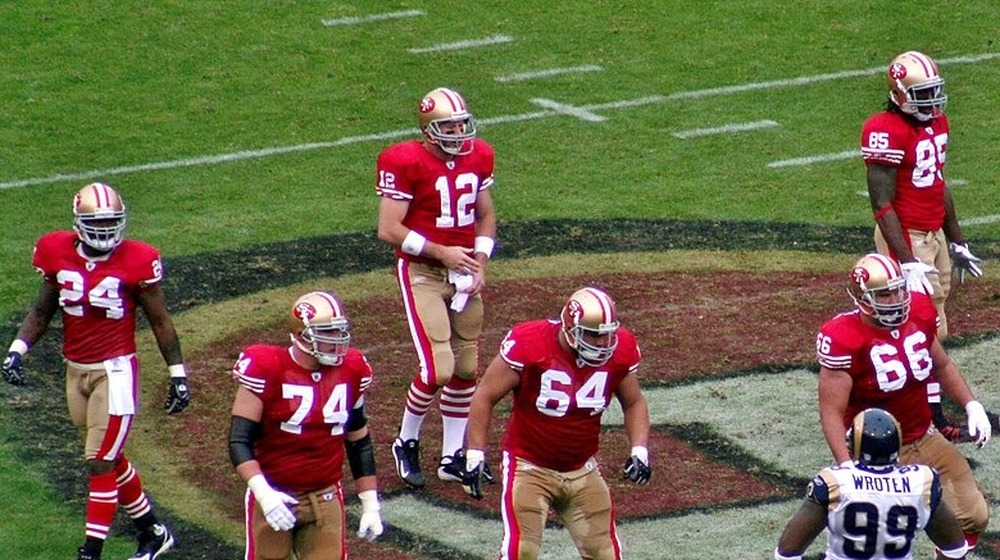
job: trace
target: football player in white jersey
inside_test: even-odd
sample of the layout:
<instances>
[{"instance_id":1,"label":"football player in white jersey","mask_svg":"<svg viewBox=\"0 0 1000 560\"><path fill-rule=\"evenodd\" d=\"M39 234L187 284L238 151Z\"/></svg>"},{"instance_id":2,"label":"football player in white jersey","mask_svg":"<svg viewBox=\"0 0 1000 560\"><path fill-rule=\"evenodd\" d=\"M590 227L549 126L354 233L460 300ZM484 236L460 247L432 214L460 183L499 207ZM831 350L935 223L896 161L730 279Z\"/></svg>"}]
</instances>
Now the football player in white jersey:
<instances>
[{"instance_id":1,"label":"football player in white jersey","mask_svg":"<svg viewBox=\"0 0 1000 560\"><path fill-rule=\"evenodd\" d=\"M935 545L938 559L965 559L968 548L958 521L941 498L941 486L937 471L925 465L899 465L898 458L901 442L899 425L893 416L882 409L870 408L856 414L846 436L853 461L822 469L809 485L801 507L788 522L773 553L776 560L800 560L808 547L824 529L828 529L826 560L845 560L861 558L876 560L898 559L909 560L913 558L912 544L917 532L923 529Z\"/></svg>"}]
</instances>

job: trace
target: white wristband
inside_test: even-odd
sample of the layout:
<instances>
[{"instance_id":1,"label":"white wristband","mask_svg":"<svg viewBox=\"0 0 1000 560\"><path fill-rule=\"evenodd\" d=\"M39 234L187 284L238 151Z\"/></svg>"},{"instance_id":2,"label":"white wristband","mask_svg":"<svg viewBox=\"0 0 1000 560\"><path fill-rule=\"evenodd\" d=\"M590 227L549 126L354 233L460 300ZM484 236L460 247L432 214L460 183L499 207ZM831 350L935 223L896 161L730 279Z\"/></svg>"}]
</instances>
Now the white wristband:
<instances>
[{"instance_id":1,"label":"white wristband","mask_svg":"<svg viewBox=\"0 0 1000 560\"><path fill-rule=\"evenodd\" d=\"M787 556L782 554L777 547L774 551L774 556L775 560L802 560L803 556L799 555Z\"/></svg>"},{"instance_id":2,"label":"white wristband","mask_svg":"<svg viewBox=\"0 0 1000 560\"><path fill-rule=\"evenodd\" d=\"M476 236L474 244L474 252L478 253L482 253L486 255L487 259L491 259L495 245L495 241L493 238L486 236Z\"/></svg>"},{"instance_id":3,"label":"white wristband","mask_svg":"<svg viewBox=\"0 0 1000 560\"><path fill-rule=\"evenodd\" d=\"M10 344L9 352L16 352L22 356L26 354L29 350L28 344L24 341L20 339L16 339Z\"/></svg>"},{"instance_id":4,"label":"white wristband","mask_svg":"<svg viewBox=\"0 0 1000 560\"><path fill-rule=\"evenodd\" d=\"M168 369L171 378L183 377L187 377L185 366L182 364L178 364L174 365L169 365Z\"/></svg>"},{"instance_id":5,"label":"white wristband","mask_svg":"<svg viewBox=\"0 0 1000 560\"><path fill-rule=\"evenodd\" d=\"M648 465L649 464L648 455L648 449L643 446L634 446L631 450L631 455L636 456L639 460Z\"/></svg>"},{"instance_id":6,"label":"white wristband","mask_svg":"<svg viewBox=\"0 0 1000 560\"><path fill-rule=\"evenodd\" d=\"M358 493L358 497L362 503L362 508L364 513L372 512L376 512L380 511L380 506L376 490L366 490Z\"/></svg>"},{"instance_id":7,"label":"white wristband","mask_svg":"<svg viewBox=\"0 0 1000 560\"><path fill-rule=\"evenodd\" d=\"M480 463L485 461L485 455L483 450L477 449L468 449L466 452L466 457L467 463Z\"/></svg>"},{"instance_id":8,"label":"white wristband","mask_svg":"<svg viewBox=\"0 0 1000 560\"><path fill-rule=\"evenodd\" d=\"M401 245L401 250L406 253L416 256L419 256L422 252L427 241L425 237L414 230L410 230L404 239Z\"/></svg>"},{"instance_id":9,"label":"white wristband","mask_svg":"<svg viewBox=\"0 0 1000 560\"><path fill-rule=\"evenodd\" d=\"M273 489L265 478L263 474L256 474L247 480L247 485L256 498L260 498L261 494L266 494L273 491Z\"/></svg>"},{"instance_id":10,"label":"white wristband","mask_svg":"<svg viewBox=\"0 0 1000 560\"><path fill-rule=\"evenodd\" d=\"M946 558L955 559L965 558L969 550L967 542L963 541L961 545L958 548L945 550L940 548L939 549L940 554Z\"/></svg>"}]
</instances>

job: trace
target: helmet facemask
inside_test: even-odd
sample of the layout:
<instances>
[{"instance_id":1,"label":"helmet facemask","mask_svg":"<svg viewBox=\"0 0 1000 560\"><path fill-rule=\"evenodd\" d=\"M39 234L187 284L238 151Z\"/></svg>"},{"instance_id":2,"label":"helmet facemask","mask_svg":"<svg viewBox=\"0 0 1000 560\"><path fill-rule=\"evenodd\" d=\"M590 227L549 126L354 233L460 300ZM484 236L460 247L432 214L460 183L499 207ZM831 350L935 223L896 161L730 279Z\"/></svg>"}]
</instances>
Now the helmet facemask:
<instances>
[{"instance_id":1,"label":"helmet facemask","mask_svg":"<svg viewBox=\"0 0 1000 560\"><path fill-rule=\"evenodd\" d=\"M323 326L311 325L302 330L298 337L293 336L293 340L300 349L316 358L319 363L326 366L336 366L341 364L348 350L351 337L347 320L343 319ZM333 351L324 351L331 347Z\"/></svg>"},{"instance_id":2,"label":"helmet facemask","mask_svg":"<svg viewBox=\"0 0 1000 560\"><path fill-rule=\"evenodd\" d=\"M474 147L473 141L476 136L476 127L474 118L470 113L465 118L457 119L440 119L429 122L424 129L424 133L431 141L439 146L442 150L451 155L466 155L472 152Z\"/></svg>"}]
</instances>

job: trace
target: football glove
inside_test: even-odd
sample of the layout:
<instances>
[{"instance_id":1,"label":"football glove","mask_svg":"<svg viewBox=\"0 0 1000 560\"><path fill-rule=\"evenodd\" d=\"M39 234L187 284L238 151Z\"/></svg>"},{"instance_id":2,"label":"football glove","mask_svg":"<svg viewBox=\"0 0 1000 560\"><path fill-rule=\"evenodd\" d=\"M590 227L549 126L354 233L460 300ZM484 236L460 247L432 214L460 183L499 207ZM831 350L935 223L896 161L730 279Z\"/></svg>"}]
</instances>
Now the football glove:
<instances>
[{"instance_id":1,"label":"football glove","mask_svg":"<svg viewBox=\"0 0 1000 560\"><path fill-rule=\"evenodd\" d=\"M188 387L187 376L170 377L171 384L169 388L165 404L165 409L168 414L175 414L184 410L190 404L190 396Z\"/></svg>"},{"instance_id":2,"label":"football glove","mask_svg":"<svg viewBox=\"0 0 1000 560\"><path fill-rule=\"evenodd\" d=\"M625 463L622 472L623 479L628 479L640 485L645 485L650 481L652 472L648 462L648 451L645 447L639 446L632 447L632 453Z\"/></svg>"},{"instance_id":3,"label":"football glove","mask_svg":"<svg viewBox=\"0 0 1000 560\"><path fill-rule=\"evenodd\" d=\"M288 506L298 504L295 498L272 488L261 473L248 479L247 484L261 508L269 525L276 531L289 531L295 526L296 519L294 514Z\"/></svg>"},{"instance_id":4,"label":"football glove","mask_svg":"<svg viewBox=\"0 0 1000 560\"><path fill-rule=\"evenodd\" d=\"M928 274L938 274L938 270L932 266L923 263L919 261L908 262L900 263L901 270L906 279L906 284L909 291L923 293L929 296L934 294L934 290L933 285L927 277Z\"/></svg>"},{"instance_id":5,"label":"football glove","mask_svg":"<svg viewBox=\"0 0 1000 560\"><path fill-rule=\"evenodd\" d=\"M990 440L992 427L984 407L978 401L972 400L965 405L967 416L968 430L978 448L982 448Z\"/></svg>"},{"instance_id":6,"label":"football glove","mask_svg":"<svg viewBox=\"0 0 1000 560\"><path fill-rule=\"evenodd\" d=\"M362 514L357 535L360 538L369 542L374 540L383 533L384 529L380 514L380 504L375 490L368 490L359 492L358 496L362 503Z\"/></svg>"},{"instance_id":7,"label":"football glove","mask_svg":"<svg viewBox=\"0 0 1000 560\"><path fill-rule=\"evenodd\" d=\"M469 449L466 453L466 462L463 477L462 485L464 490L475 499L480 500L484 497L481 486L484 481L492 483L493 478L485 461L485 456L483 450L473 449Z\"/></svg>"},{"instance_id":8,"label":"football glove","mask_svg":"<svg viewBox=\"0 0 1000 560\"><path fill-rule=\"evenodd\" d=\"M1 369L4 377L7 382L13 385L23 385L25 381L24 369L22 363L22 355L17 352L10 352L3 361Z\"/></svg>"},{"instance_id":9,"label":"football glove","mask_svg":"<svg viewBox=\"0 0 1000 560\"><path fill-rule=\"evenodd\" d=\"M964 282L966 273L970 274L972 277L977 278L983 274L979 264L983 261L971 253L967 244L961 244L952 242L949 246L953 264L958 274L958 279L959 283Z\"/></svg>"}]
</instances>

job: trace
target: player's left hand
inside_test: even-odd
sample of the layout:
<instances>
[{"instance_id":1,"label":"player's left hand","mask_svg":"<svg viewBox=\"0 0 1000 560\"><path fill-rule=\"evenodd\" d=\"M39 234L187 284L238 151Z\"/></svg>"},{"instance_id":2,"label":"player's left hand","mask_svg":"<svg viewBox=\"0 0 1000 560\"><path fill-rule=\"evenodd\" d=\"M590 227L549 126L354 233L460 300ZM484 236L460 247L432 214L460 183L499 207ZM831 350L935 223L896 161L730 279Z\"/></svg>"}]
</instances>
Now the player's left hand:
<instances>
[{"instance_id":1,"label":"player's left hand","mask_svg":"<svg viewBox=\"0 0 1000 560\"><path fill-rule=\"evenodd\" d=\"M978 448L982 448L990 440L992 427L984 407L978 401L972 400L965 405L969 433L973 438Z\"/></svg>"},{"instance_id":2,"label":"player's left hand","mask_svg":"<svg viewBox=\"0 0 1000 560\"><path fill-rule=\"evenodd\" d=\"M632 453L625 463L622 472L622 478L630 480L640 485L647 484L651 478L652 471L649 465L648 452L647 448L640 446L636 446L632 448Z\"/></svg>"},{"instance_id":3,"label":"player's left hand","mask_svg":"<svg viewBox=\"0 0 1000 560\"><path fill-rule=\"evenodd\" d=\"M384 529L380 514L380 504L375 490L368 490L359 492L358 496L362 503L362 513L357 534L358 537L369 542L374 540L383 533Z\"/></svg>"},{"instance_id":4,"label":"player's left hand","mask_svg":"<svg viewBox=\"0 0 1000 560\"><path fill-rule=\"evenodd\" d=\"M977 278L983 274L979 264L983 261L971 253L967 244L961 244L952 242L949 246L950 252L955 269L957 270L959 284L964 282L966 273L970 274L972 277Z\"/></svg>"},{"instance_id":5,"label":"player's left hand","mask_svg":"<svg viewBox=\"0 0 1000 560\"><path fill-rule=\"evenodd\" d=\"M21 359L22 357L20 353L11 351L3 361L0 368L6 381L12 385L24 385L25 381L25 374Z\"/></svg>"},{"instance_id":6,"label":"player's left hand","mask_svg":"<svg viewBox=\"0 0 1000 560\"><path fill-rule=\"evenodd\" d=\"M184 410L190 403L190 395L188 385L188 381L186 376L177 376L170 379L171 382L165 404L165 409L169 415L175 414Z\"/></svg>"}]
</instances>

